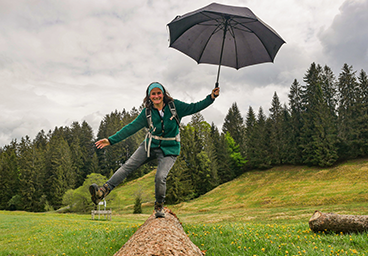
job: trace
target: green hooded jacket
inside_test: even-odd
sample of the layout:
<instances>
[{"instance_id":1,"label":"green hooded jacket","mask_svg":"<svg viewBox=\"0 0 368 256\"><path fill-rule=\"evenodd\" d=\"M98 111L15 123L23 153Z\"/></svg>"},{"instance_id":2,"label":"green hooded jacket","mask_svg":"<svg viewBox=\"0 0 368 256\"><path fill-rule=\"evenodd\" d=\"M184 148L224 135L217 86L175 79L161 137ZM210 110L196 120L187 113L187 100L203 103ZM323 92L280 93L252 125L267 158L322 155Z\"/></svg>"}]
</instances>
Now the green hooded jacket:
<instances>
[{"instance_id":1,"label":"green hooded jacket","mask_svg":"<svg viewBox=\"0 0 368 256\"><path fill-rule=\"evenodd\" d=\"M156 129L152 134L160 137L169 138L175 137L179 132L179 126L174 118L170 120L172 116L168 105L166 104L163 109L164 115L162 118L157 109L153 108L151 112L153 125ZM108 139L111 145L115 144L129 137L145 127L149 128L146 116L146 109L144 108L134 121L125 126L115 134L109 137ZM174 101L179 121L185 116L191 115L200 111L212 104L214 101L209 94L205 99L196 103L191 103L189 104L175 99ZM170 155L179 155L180 151L180 142L173 140L157 140L153 138L151 144L151 148L161 148L165 156Z\"/></svg>"}]
</instances>

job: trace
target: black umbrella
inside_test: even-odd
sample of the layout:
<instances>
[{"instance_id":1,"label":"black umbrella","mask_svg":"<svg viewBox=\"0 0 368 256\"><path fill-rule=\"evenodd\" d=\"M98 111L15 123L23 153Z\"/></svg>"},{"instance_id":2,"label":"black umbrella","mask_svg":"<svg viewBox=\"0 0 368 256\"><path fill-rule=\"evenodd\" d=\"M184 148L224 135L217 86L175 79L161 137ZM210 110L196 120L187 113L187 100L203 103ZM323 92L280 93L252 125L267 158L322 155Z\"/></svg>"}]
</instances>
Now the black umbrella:
<instances>
[{"instance_id":1,"label":"black umbrella","mask_svg":"<svg viewBox=\"0 0 368 256\"><path fill-rule=\"evenodd\" d=\"M205 7L176 18L168 24L170 35L170 46L182 52L195 60L198 64L202 63L215 64L219 65L217 75L216 88L218 84L221 64L222 65L238 69L247 66L267 62L272 62L281 46L285 42L274 30L261 20L249 9L245 7L235 7L213 3Z\"/></svg>"}]
</instances>

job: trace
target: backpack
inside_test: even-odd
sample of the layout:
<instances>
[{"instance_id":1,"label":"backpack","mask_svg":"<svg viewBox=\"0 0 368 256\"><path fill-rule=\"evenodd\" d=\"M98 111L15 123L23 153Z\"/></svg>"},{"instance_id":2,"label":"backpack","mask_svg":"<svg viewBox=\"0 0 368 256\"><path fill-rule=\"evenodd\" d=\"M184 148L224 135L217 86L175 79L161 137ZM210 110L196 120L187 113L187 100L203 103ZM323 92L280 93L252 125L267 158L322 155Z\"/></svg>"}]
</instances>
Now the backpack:
<instances>
[{"instance_id":1,"label":"backpack","mask_svg":"<svg viewBox=\"0 0 368 256\"><path fill-rule=\"evenodd\" d=\"M176 108L174 102L175 101L169 101L168 104L170 111L172 115L173 116L169 119L172 120L174 117L180 128L180 122L177 113ZM152 110L150 108L146 108L146 115L147 121L149 128L153 128L152 117L151 112L152 114Z\"/></svg>"},{"instance_id":2,"label":"backpack","mask_svg":"<svg viewBox=\"0 0 368 256\"><path fill-rule=\"evenodd\" d=\"M150 157L150 149L152 138L159 140L171 140L180 141L180 132L174 137L166 138L158 136L152 135L156 128L153 126L152 117L151 113L152 113L151 109L150 108L146 108L146 116L149 129L146 135L145 141L146 141L145 145L145 149L147 153L147 157ZM170 119L171 121L174 117L180 129L180 122L177 113L175 105L173 101L169 101L171 102L168 102L169 108L172 115Z\"/></svg>"}]
</instances>

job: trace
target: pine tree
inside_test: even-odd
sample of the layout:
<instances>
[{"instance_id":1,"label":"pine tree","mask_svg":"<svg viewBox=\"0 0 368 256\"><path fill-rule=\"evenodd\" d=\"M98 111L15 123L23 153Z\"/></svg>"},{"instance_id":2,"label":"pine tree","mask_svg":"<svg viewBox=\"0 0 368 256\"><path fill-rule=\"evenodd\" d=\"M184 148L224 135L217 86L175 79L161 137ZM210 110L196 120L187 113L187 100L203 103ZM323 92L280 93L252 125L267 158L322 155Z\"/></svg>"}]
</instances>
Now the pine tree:
<instances>
[{"instance_id":1,"label":"pine tree","mask_svg":"<svg viewBox=\"0 0 368 256\"><path fill-rule=\"evenodd\" d=\"M195 113L197 114L192 115L192 119L190 123L195 129L195 134L196 142L201 141L197 144L201 150L197 153L195 157L198 170L197 176L198 182L194 182L194 184L198 184L196 190L200 195L207 192L218 185L217 164L214 145L211 136L211 126L205 121L203 117L200 113ZM202 185L199 184L202 182Z\"/></svg>"},{"instance_id":2,"label":"pine tree","mask_svg":"<svg viewBox=\"0 0 368 256\"><path fill-rule=\"evenodd\" d=\"M339 154L342 159L358 157L360 155L359 148L356 143L358 136L356 129L355 131L356 125L355 114L356 108L355 104L357 100L357 82L355 73L352 67L346 64L344 65L338 79L339 102L338 107L338 137L340 141L340 150Z\"/></svg>"},{"instance_id":3,"label":"pine tree","mask_svg":"<svg viewBox=\"0 0 368 256\"><path fill-rule=\"evenodd\" d=\"M145 130L143 128L142 130L133 135L121 142L105 148L101 150L97 150L97 155L99 159L101 173L107 177L109 177L111 173L115 172L120 166L122 164L130 158L130 157L135 151L139 145L144 139L145 134ZM98 139L107 138L114 134L137 117L139 113L137 109L133 108L131 112L129 113L124 109L121 113L117 111L113 112L109 115L106 115L100 125L97 137ZM147 173L151 170L146 164L137 170L129 176L127 180L135 179Z\"/></svg>"},{"instance_id":4,"label":"pine tree","mask_svg":"<svg viewBox=\"0 0 368 256\"><path fill-rule=\"evenodd\" d=\"M4 147L0 154L0 185L3 190L2 196L0 198L0 209L5 210L7 209L12 210L22 210L22 202L14 204L9 203L12 198L16 196L20 197L19 192L19 177L17 160L16 151L17 145L16 141L12 141L10 145Z\"/></svg>"},{"instance_id":5,"label":"pine tree","mask_svg":"<svg viewBox=\"0 0 368 256\"><path fill-rule=\"evenodd\" d=\"M255 135L256 131L255 129L256 123L256 119L255 114L252 107L250 106L247 113L246 117L245 138L246 152L245 154L247 159L249 160L247 164L248 168L252 169L256 166L253 165L253 160L256 154L257 144L256 146Z\"/></svg>"},{"instance_id":6,"label":"pine tree","mask_svg":"<svg viewBox=\"0 0 368 256\"><path fill-rule=\"evenodd\" d=\"M90 167L92 158L94 153L93 140L93 132L91 127L84 121L81 126L78 122L73 122L70 128L67 128L67 135L64 134L69 146L72 153L73 167L76 174L76 186L81 186L83 183L87 175L92 172Z\"/></svg>"},{"instance_id":7,"label":"pine tree","mask_svg":"<svg viewBox=\"0 0 368 256\"><path fill-rule=\"evenodd\" d=\"M30 140L28 136L21 139L18 148L18 152L19 160L18 158L19 178L19 195L21 196L23 204L23 210L32 211L44 211L41 198L43 194L44 188L44 167L43 156L39 154L39 152L34 146Z\"/></svg>"},{"instance_id":8,"label":"pine tree","mask_svg":"<svg viewBox=\"0 0 368 256\"><path fill-rule=\"evenodd\" d=\"M282 111L282 107L278 96L276 92L275 92L272 100L271 107L269 110L270 112L270 117L269 115L270 123L270 138L269 136L270 142L270 160L272 165L277 165L281 163L282 161L281 157L282 135L282 117L283 119Z\"/></svg>"},{"instance_id":9,"label":"pine tree","mask_svg":"<svg viewBox=\"0 0 368 256\"><path fill-rule=\"evenodd\" d=\"M303 116L303 125L301 137L302 138L303 158L303 162L308 165L330 166L335 163L338 157L336 143L336 136L334 132L334 124L330 114L330 110L323 97L321 73L322 73L322 68L314 63L312 63L310 68L304 78L305 83L302 100L304 109Z\"/></svg>"},{"instance_id":10,"label":"pine tree","mask_svg":"<svg viewBox=\"0 0 368 256\"><path fill-rule=\"evenodd\" d=\"M284 106L282 110L281 127L280 140L280 155L281 163L284 164L289 164L295 161L291 157L293 156L293 152L291 151L292 139L291 135L293 131L291 120L291 116L289 110L286 105L285 103Z\"/></svg>"},{"instance_id":11,"label":"pine tree","mask_svg":"<svg viewBox=\"0 0 368 256\"><path fill-rule=\"evenodd\" d=\"M176 204L193 198L193 187L190 172L183 158L182 153L177 159L172 169L171 169L167 178L167 191L165 201L169 204Z\"/></svg>"},{"instance_id":12,"label":"pine tree","mask_svg":"<svg viewBox=\"0 0 368 256\"><path fill-rule=\"evenodd\" d=\"M287 162L293 164L302 164L302 154L300 144L301 146L300 136L303 124L302 115L302 90L301 86L297 80L295 79L290 88L290 92L288 96L289 97L290 117L290 122L291 130L289 136L289 140L290 154Z\"/></svg>"},{"instance_id":13,"label":"pine tree","mask_svg":"<svg viewBox=\"0 0 368 256\"><path fill-rule=\"evenodd\" d=\"M271 162L269 156L269 151L270 147L269 142L269 136L267 126L266 117L263 111L262 107L260 107L259 110L253 136L254 145L255 145L254 153L253 158L249 158L249 161L254 168L265 169L270 168L271 166Z\"/></svg>"},{"instance_id":14,"label":"pine tree","mask_svg":"<svg viewBox=\"0 0 368 256\"><path fill-rule=\"evenodd\" d=\"M182 147L181 150L188 167L192 174L191 178L194 189L195 197L203 194L215 187L218 183L217 166L215 163L216 159L216 155L211 137L211 128L209 124L203 120L203 116L199 113L192 115L192 121L184 127L181 132L182 137L181 142Z\"/></svg>"},{"instance_id":15,"label":"pine tree","mask_svg":"<svg viewBox=\"0 0 368 256\"><path fill-rule=\"evenodd\" d=\"M324 66L323 71L321 75L322 82L321 86L323 95L323 98L327 106L328 106L331 117L335 119L336 121L337 115L336 111L337 105L337 91L336 80L334 75L332 71L328 66Z\"/></svg>"},{"instance_id":16,"label":"pine tree","mask_svg":"<svg viewBox=\"0 0 368 256\"><path fill-rule=\"evenodd\" d=\"M64 129L58 129L56 128L52 134L47 148L46 166L47 168L46 179L45 183L48 189L47 194L48 203L52 206L57 208L62 205L62 198L65 192L69 189L73 189L75 186L75 175L73 166L72 153L68 144L60 132Z\"/></svg>"},{"instance_id":17,"label":"pine tree","mask_svg":"<svg viewBox=\"0 0 368 256\"><path fill-rule=\"evenodd\" d=\"M81 159L83 163L83 166L79 168L79 172L81 175L81 179L77 180L78 185L79 184L83 184L83 183L87 176L88 175L94 172L93 159L95 152L94 138L93 131L92 127L85 121L83 121L81 125L77 128L77 134L78 135L73 135L79 139L79 145L81 152ZM74 134L74 130L73 133Z\"/></svg>"},{"instance_id":18,"label":"pine tree","mask_svg":"<svg viewBox=\"0 0 368 256\"><path fill-rule=\"evenodd\" d=\"M211 125L211 138L214 146L217 169L218 183L221 184L226 182L232 180L235 176L234 170L231 168L230 163L231 160L228 151L227 152L228 146L224 134L220 134L218 129L213 122Z\"/></svg>"},{"instance_id":19,"label":"pine tree","mask_svg":"<svg viewBox=\"0 0 368 256\"><path fill-rule=\"evenodd\" d=\"M142 199L140 195L138 195L137 197L136 195L134 206L133 214L141 214L142 212Z\"/></svg>"},{"instance_id":20,"label":"pine tree","mask_svg":"<svg viewBox=\"0 0 368 256\"><path fill-rule=\"evenodd\" d=\"M42 151L45 151L48 143L48 140L46 135L44 131L45 130L41 130L36 136L33 142L33 143L35 147L36 148Z\"/></svg>"},{"instance_id":21,"label":"pine tree","mask_svg":"<svg viewBox=\"0 0 368 256\"><path fill-rule=\"evenodd\" d=\"M247 161L245 159L240 152L239 146L231 136L229 132L225 133L225 137L227 144L227 150L230 157L230 167L233 171L236 177L242 174L243 172L243 168Z\"/></svg>"},{"instance_id":22,"label":"pine tree","mask_svg":"<svg viewBox=\"0 0 368 256\"><path fill-rule=\"evenodd\" d=\"M119 167L121 163L121 157L125 155L123 151L124 150L121 143L120 143L107 147L101 150L97 150L97 154L99 161L101 173L107 177L109 177L112 172L116 171ZM126 114L125 108L122 114L116 110L108 115L106 115L100 124L97 136L98 139L107 138L114 134L122 128L122 115Z\"/></svg>"},{"instance_id":23,"label":"pine tree","mask_svg":"<svg viewBox=\"0 0 368 256\"><path fill-rule=\"evenodd\" d=\"M181 153L189 171L190 175L190 179L193 186L193 194L195 198L199 196L197 189L200 185L198 182L198 172L199 172L196 159L197 154L201 152L203 148L202 141L198 139L198 135L195 129L190 123L181 128L180 135L181 133Z\"/></svg>"},{"instance_id":24,"label":"pine tree","mask_svg":"<svg viewBox=\"0 0 368 256\"><path fill-rule=\"evenodd\" d=\"M366 72L362 69L358 77L358 81L356 97L357 101L355 104L355 122L356 128L355 128L357 135L356 145L359 150L359 156L364 156L368 155L368 78Z\"/></svg>"},{"instance_id":25,"label":"pine tree","mask_svg":"<svg viewBox=\"0 0 368 256\"><path fill-rule=\"evenodd\" d=\"M242 153L244 154L245 152L244 144L245 134L244 120L243 119L236 103L237 102L233 103L226 116L224 122L222 129L222 131L225 135L228 131L230 135L240 147Z\"/></svg>"},{"instance_id":26,"label":"pine tree","mask_svg":"<svg viewBox=\"0 0 368 256\"><path fill-rule=\"evenodd\" d=\"M86 160L85 156L82 151L80 144L80 141L78 136L74 136L74 133L73 135L73 139L71 143L69 145L71 153L72 160L73 166L73 171L75 174L76 187L78 187L82 185L85 177L84 176L83 169L85 168Z\"/></svg>"}]
</instances>

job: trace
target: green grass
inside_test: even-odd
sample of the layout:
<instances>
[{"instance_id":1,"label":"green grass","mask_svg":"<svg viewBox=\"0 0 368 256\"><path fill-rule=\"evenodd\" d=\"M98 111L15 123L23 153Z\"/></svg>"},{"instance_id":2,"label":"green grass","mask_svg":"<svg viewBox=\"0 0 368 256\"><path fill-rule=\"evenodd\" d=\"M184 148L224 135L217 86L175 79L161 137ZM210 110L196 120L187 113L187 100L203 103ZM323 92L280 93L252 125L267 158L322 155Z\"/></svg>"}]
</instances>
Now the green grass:
<instances>
[{"instance_id":1,"label":"green grass","mask_svg":"<svg viewBox=\"0 0 368 256\"><path fill-rule=\"evenodd\" d=\"M362 234L350 234L352 235L339 234L312 233L307 224L288 224L284 225L272 224L258 224L252 223L240 223L200 225L186 225L185 229L191 240L200 247L201 250L206 250L206 255L303 255L368 255L367 243L368 237L366 233Z\"/></svg>"},{"instance_id":2,"label":"green grass","mask_svg":"<svg viewBox=\"0 0 368 256\"><path fill-rule=\"evenodd\" d=\"M176 213L183 225L185 231L193 242L202 250L206 250L206 255L363 255L368 255L368 234L338 234L312 233L308 226L308 220L316 210L341 214L368 215L368 159L347 162L333 168L317 168L286 166L274 168L266 171L257 171L246 173L235 180L220 186L197 199L168 207ZM109 197L108 207L113 209L112 222L103 219L92 221L90 215L12 212L0 212L0 256L7 255L114 255L153 211L154 194L154 171L137 180L127 183L114 190ZM141 193L144 199L143 214L132 215L135 193Z\"/></svg>"},{"instance_id":3,"label":"green grass","mask_svg":"<svg viewBox=\"0 0 368 256\"><path fill-rule=\"evenodd\" d=\"M89 216L85 215L67 214L58 214L14 212L0 212L0 255L102 255L113 255L129 238L137 229L143 220L139 219L120 219L114 216L115 221L92 221Z\"/></svg>"},{"instance_id":4,"label":"green grass","mask_svg":"<svg viewBox=\"0 0 368 256\"><path fill-rule=\"evenodd\" d=\"M85 255L112 255L119 250L122 246L139 227L145 221L132 215L121 217L115 215L113 221L92 221L88 215L64 214L54 214L15 212L0 212L0 255ZM293 255L368 255L368 234L340 234L312 233L306 223L292 224L264 224L251 221L239 223L195 224L184 224L184 229L188 236L201 250L206 251L206 255Z\"/></svg>"}]
</instances>

